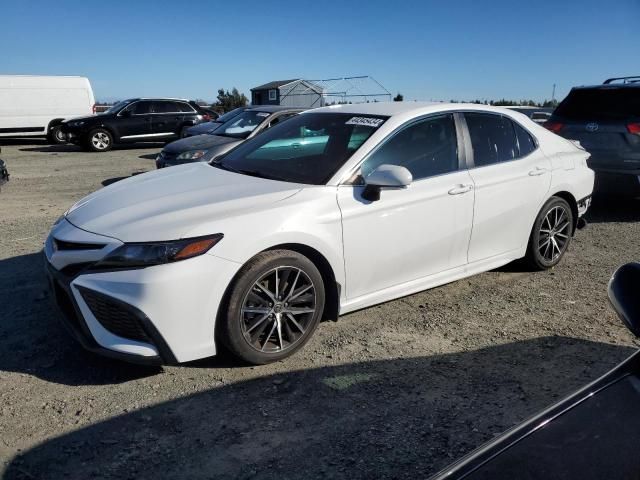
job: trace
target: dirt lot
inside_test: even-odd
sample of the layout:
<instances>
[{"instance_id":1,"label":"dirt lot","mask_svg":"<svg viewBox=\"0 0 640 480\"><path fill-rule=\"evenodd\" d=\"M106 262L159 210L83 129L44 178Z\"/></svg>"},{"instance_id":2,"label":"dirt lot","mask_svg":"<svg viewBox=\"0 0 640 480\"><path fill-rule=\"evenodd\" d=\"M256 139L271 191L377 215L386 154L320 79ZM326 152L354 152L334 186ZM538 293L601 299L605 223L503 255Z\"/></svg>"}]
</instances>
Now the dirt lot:
<instances>
[{"instance_id":1,"label":"dirt lot","mask_svg":"<svg viewBox=\"0 0 640 480\"><path fill-rule=\"evenodd\" d=\"M51 223L72 203L88 193L122 177L154 168L153 159L161 146L122 149L103 154L88 154L72 146L48 146L42 143L4 142L2 155L13 177L0 194L0 474L7 478L351 478L423 478L507 428L610 369L633 351L634 342L607 304L605 288L612 271L623 262L640 259L640 204L597 198L589 217L590 227L578 233L564 261L552 271L531 274L513 265L342 317L337 323L323 323L309 345L298 355L279 364L254 368L236 366L225 356L176 367L142 368L100 358L82 351L64 331L46 297L40 248Z\"/></svg>"}]
</instances>

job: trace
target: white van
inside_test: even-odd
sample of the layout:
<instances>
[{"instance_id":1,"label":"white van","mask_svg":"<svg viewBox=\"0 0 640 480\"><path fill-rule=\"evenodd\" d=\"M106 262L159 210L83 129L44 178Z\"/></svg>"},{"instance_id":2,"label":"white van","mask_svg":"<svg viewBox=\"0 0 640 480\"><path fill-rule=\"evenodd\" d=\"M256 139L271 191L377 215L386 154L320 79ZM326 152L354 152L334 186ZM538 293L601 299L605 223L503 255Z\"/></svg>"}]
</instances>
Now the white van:
<instances>
[{"instance_id":1,"label":"white van","mask_svg":"<svg viewBox=\"0 0 640 480\"><path fill-rule=\"evenodd\" d=\"M61 122L65 119L95 113L95 98L89 81L86 77L70 76L38 76L16 75L0 75L0 137L33 136L43 135L47 137L51 143L62 143L66 141L65 137L60 130Z\"/></svg>"}]
</instances>

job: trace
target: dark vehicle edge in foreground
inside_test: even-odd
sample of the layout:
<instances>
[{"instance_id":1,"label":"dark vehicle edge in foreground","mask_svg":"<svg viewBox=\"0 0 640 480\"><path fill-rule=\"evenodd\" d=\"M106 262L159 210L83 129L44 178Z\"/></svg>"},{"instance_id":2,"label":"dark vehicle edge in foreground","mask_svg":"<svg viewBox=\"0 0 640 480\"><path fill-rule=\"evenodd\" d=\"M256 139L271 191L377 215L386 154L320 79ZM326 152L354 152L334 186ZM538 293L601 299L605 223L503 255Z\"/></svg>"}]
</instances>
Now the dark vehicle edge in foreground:
<instances>
[{"instance_id":1,"label":"dark vehicle edge in foreground","mask_svg":"<svg viewBox=\"0 0 640 480\"><path fill-rule=\"evenodd\" d=\"M640 475L640 455L636 452L640 440L640 351L636 353L594 382L472 452L434 476L431 480L473 479L539 479L562 478L598 479L602 478L637 479ZM623 322L637 337L640 333L640 298L637 293L640 282L640 263L630 263L619 268L613 276L609 285L609 298Z\"/></svg>"}]
</instances>

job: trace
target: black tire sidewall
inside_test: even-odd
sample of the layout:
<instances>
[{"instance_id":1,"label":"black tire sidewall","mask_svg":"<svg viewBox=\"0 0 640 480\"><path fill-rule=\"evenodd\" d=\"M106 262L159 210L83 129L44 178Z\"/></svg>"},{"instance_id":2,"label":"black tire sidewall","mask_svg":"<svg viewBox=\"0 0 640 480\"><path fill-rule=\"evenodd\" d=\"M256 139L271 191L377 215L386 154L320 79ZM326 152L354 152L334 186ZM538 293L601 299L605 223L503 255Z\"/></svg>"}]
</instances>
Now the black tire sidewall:
<instances>
[{"instance_id":1,"label":"black tire sidewall","mask_svg":"<svg viewBox=\"0 0 640 480\"><path fill-rule=\"evenodd\" d=\"M533 227L530 238L527 255L527 259L531 266L539 270L543 270L551 268L558 264L562 259L570 246L574 225L574 215L572 210L567 201L559 197L551 197L544 205L539 212ZM551 262L547 261L540 253L538 248L541 224L549 211L556 206L562 206L566 211L568 215L571 228L565 247L558 258Z\"/></svg>"},{"instance_id":2,"label":"black tire sidewall","mask_svg":"<svg viewBox=\"0 0 640 480\"><path fill-rule=\"evenodd\" d=\"M63 139L58 138L57 133L62 131L61 130L62 125L55 125L49 129L49 134L48 132L47 138L48 142L55 145L68 143L67 142L66 137Z\"/></svg>"},{"instance_id":3,"label":"black tire sidewall","mask_svg":"<svg viewBox=\"0 0 640 480\"><path fill-rule=\"evenodd\" d=\"M113 146L113 135L106 129L99 128L91 131L88 134L85 142L88 149L94 152L105 152L111 150ZM91 140L94 135L100 132L107 134L109 138L109 144L107 148L103 149L99 149L95 148Z\"/></svg>"},{"instance_id":4,"label":"black tire sidewall","mask_svg":"<svg viewBox=\"0 0 640 480\"><path fill-rule=\"evenodd\" d=\"M281 360L292 355L304 346L312 336L322 316L325 300L325 288L322 276L316 266L306 257L296 252L287 250L274 250L259 254L246 264L236 276L222 308L218 321L219 322L218 337L230 352L238 358L247 363L260 365ZM269 271L280 266L292 266L301 269L307 274L314 284L316 292L316 312L301 340L294 346L281 353L260 353L247 343L243 335L240 323L240 312L245 296L256 280Z\"/></svg>"}]
</instances>

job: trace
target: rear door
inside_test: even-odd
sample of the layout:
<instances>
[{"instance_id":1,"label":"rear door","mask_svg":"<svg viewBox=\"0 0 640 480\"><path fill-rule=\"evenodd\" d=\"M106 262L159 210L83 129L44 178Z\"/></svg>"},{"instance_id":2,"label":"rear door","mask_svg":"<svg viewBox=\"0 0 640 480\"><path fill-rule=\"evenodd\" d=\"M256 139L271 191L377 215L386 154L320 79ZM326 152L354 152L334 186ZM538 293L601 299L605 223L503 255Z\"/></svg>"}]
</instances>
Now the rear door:
<instances>
[{"instance_id":1,"label":"rear door","mask_svg":"<svg viewBox=\"0 0 640 480\"><path fill-rule=\"evenodd\" d=\"M469 172L475 184L475 200L472 231L468 254L469 264L501 255L515 253L526 245L537 213L549 190L551 179L551 162L537 146L535 138L524 128L506 116L490 113L468 112L464 114L472 149L472 164Z\"/></svg>"},{"instance_id":2,"label":"rear door","mask_svg":"<svg viewBox=\"0 0 640 480\"><path fill-rule=\"evenodd\" d=\"M185 104L185 106L179 105L183 102L169 101L153 101L153 113L152 132L155 137L169 137L178 135L184 122L185 110L188 107L192 112L193 110L191 107Z\"/></svg>"}]
</instances>

